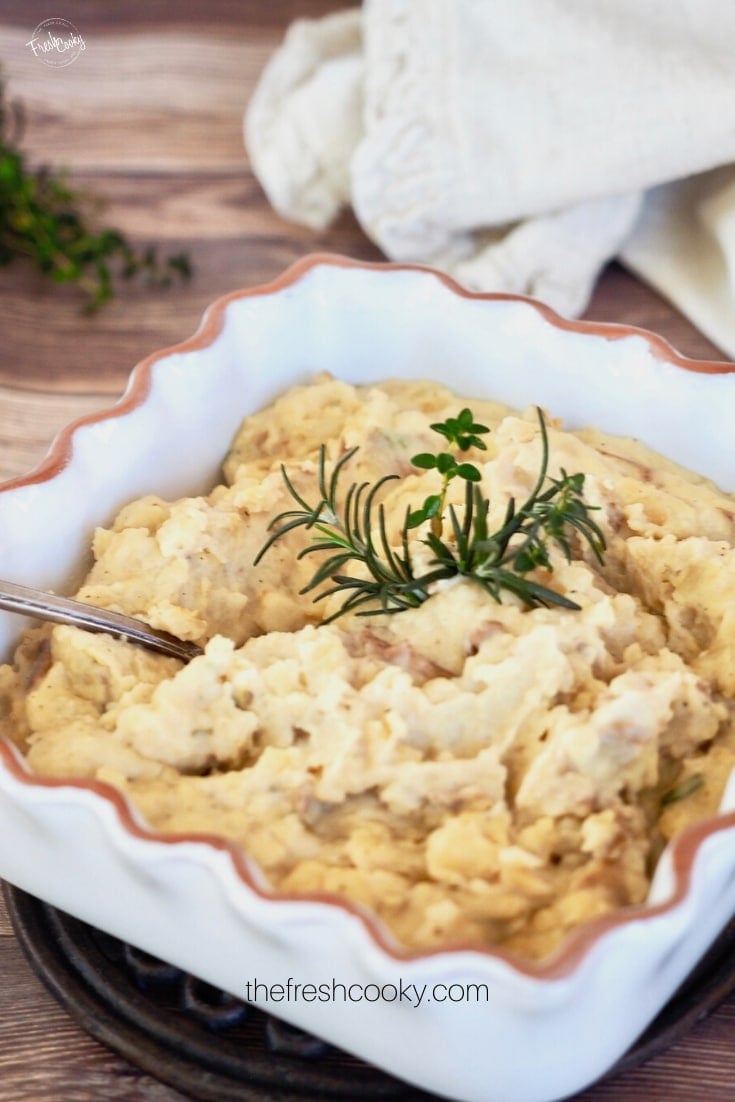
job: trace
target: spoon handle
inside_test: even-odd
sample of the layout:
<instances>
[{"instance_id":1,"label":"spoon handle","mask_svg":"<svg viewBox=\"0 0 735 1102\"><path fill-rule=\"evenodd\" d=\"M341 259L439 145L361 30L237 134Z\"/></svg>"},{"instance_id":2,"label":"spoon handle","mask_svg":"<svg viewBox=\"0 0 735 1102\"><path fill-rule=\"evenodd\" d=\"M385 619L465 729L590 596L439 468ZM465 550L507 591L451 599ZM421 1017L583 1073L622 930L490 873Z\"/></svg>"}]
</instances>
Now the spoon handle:
<instances>
[{"instance_id":1,"label":"spoon handle","mask_svg":"<svg viewBox=\"0 0 735 1102\"><path fill-rule=\"evenodd\" d=\"M0 608L44 620L76 626L92 632L106 633L124 637L149 649L187 662L203 652L199 646L191 642L181 640L166 632L155 629L138 619L111 610L101 609L70 598L58 596L45 591L0 580Z\"/></svg>"}]
</instances>

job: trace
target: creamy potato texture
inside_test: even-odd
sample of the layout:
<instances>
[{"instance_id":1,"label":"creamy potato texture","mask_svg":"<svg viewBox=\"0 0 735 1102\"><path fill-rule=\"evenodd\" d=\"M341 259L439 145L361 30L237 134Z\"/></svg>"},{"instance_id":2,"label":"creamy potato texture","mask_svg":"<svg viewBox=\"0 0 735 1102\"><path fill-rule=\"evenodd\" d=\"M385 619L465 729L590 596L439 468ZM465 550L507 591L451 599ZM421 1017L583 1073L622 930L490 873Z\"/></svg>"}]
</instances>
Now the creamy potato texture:
<instances>
[{"instance_id":1,"label":"creamy potato texture","mask_svg":"<svg viewBox=\"0 0 735 1102\"><path fill-rule=\"evenodd\" d=\"M0 729L19 746L37 775L95 778L122 790L156 830L222 835L248 849L274 886L289 892L334 892L372 910L403 946L430 948L459 942L499 946L528 957L543 957L580 921L644 900L662 844L693 820L715 812L735 758L735 506L731 498L638 445L589 430L567 433L549 417L550 473L585 472L585 496L609 543L603 566L580 544L570 564L554 552L552 575L539 570L537 579L572 597L582 609L526 608L508 593L498 604L471 580L444 581L419 609L367 618L350 615L320 626L336 604L299 594L318 564L318 555L296 558L311 536L301 528L280 539L254 568L272 516L292 506L280 469L283 462L297 491L315 502L318 445L327 442L329 464L357 444L343 483L399 474L382 492L394 538L407 509L437 490L437 473L412 468L411 456L440 446L429 426L468 405L491 430L487 451L468 452L491 502L490 524L500 525L510 495L523 500L533 486L542 458L536 411L514 412L496 403L461 399L433 383L392 382L360 389L320 376L246 420L224 463L223 480L208 496L168 502L152 496L133 502L94 537L94 564L78 596L206 645L206 653L185 666L115 639L61 626L34 628L21 641L13 665L0 668ZM461 509L465 487L452 482L449 498ZM426 556L418 529L413 552Z\"/></svg>"}]
</instances>

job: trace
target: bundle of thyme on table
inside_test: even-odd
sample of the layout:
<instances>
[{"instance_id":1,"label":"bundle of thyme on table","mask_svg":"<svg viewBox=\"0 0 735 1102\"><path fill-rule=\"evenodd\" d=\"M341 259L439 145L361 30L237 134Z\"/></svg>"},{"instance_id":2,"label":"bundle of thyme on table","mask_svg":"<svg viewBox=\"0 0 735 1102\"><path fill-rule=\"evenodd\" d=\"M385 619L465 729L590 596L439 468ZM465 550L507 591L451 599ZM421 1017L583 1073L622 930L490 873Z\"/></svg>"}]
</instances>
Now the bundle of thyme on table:
<instances>
[{"instance_id":1,"label":"bundle of thyme on table","mask_svg":"<svg viewBox=\"0 0 735 1102\"><path fill-rule=\"evenodd\" d=\"M64 173L44 167L30 169L18 145L22 128L22 111L19 104L8 100L4 81L0 72L0 265L5 266L23 256L55 282L75 284L85 293L84 311L91 314L112 297L120 281L143 278L150 287L161 288L169 286L174 278L187 279L191 271L189 259L183 252L160 260L155 247L135 248L118 229L93 225L89 212L95 204L70 186Z\"/></svg>"}]
</instances>

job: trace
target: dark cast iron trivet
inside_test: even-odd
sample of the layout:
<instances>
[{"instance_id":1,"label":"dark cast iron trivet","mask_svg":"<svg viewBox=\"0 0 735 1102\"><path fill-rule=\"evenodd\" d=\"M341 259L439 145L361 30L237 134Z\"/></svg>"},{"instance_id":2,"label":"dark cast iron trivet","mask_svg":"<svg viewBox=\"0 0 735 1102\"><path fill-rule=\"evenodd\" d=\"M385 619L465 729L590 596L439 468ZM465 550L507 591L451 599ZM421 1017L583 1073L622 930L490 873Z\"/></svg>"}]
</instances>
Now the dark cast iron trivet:
<instances>
[{"instance_id":1,"label":"dark cast iron trivet","mask_svg":"<svg viewBox=\"0 0 735 1102\"><path fill-rule=\"evenodd\" d=\"M244 1002L83 923L6 883L3 889L10 917L21 945L35 971L68 1012L88 1033L156 1078L202 1102L306 1102L309 1098L335 1102L436 1102L436 1097L406 1084ZM735 924L734 920L651 1026L613 1070L612 1074L640 1063L671 1044L720 1003L735 987Z\"/></svg>"}]
</instances>

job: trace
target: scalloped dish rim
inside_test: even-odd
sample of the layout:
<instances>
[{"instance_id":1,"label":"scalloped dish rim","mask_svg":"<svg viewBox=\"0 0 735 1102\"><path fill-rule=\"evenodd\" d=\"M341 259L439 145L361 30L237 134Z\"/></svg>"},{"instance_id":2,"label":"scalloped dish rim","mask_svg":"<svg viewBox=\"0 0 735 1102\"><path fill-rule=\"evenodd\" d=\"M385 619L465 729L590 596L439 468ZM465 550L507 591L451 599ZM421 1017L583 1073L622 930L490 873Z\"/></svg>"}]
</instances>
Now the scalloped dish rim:
<instances>
[{"instance_id":1,"label":"scalloped dish rim","mask_svg":"<svg viewBox=\"0 0 735 1102\"><path fill-rule=\"evenodd\" d=\"M691 884L693 867L702 844L713 835L735 827L735 811L723 813L690 826L671 844L670 852L674 889L663 903L647 903L588 920L570 933L552 955L539 961L525 960L496 948L454 943L434 950L408 950L397 946L380 921L352 902L324 892L290 894L265 888L251 869L251 858L238 846L215 834L165 834L142 826L125 798L109 785L96 780L37 777L30 773L17 749L0 738L0 760L13 779L35 789L70 788L90 792L113 805L120 824L134 838L174 846L196 842L226 853L247 889L263 899L286 907L291 903L329 905L359 919L376 948L396 962L428 960L458 953L470 953L497 959L516 972L535 980L559 980L569 975L583 962L605 932L669 912L684 900ZM633 336L643 337L653 356L687 371L711 375L735 373L734 363L691 359L678 353L663 337L631 325L571 320L561 317L548 306L525 296L502 293L477 293L465 289L448 276L422 265L357 261L337 255L316 253L306 256L290 266L278 278L252 288L233 291L215 300L207 309L198 328L190 338L150 354L133 368L125 392L114 407L76 419L59 433L43 461L29 473L0 484L0 494L53 479L70 464L76 432L82 427L125 416L145 402L150 390L152 369L158 361L174 354L193 351L212 345L222 330L227 307L239 299L271 295L297 283L316 267L324 265L380 271L416 271L442 282L454 295L474 300L521 302L538 312L547 324L556 328L616 340Z\"/></svg>"}]
</instances>

